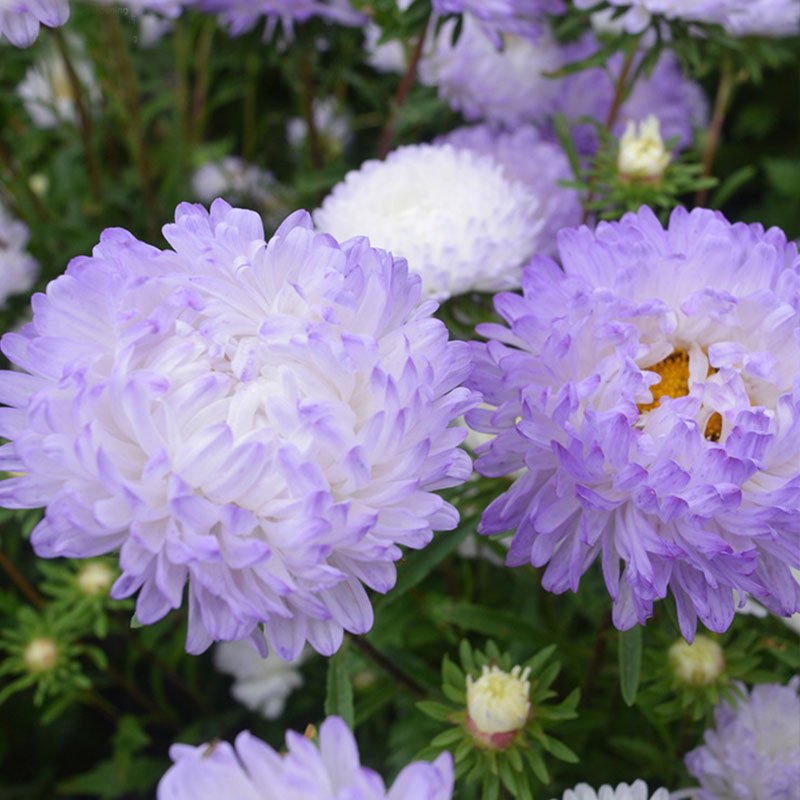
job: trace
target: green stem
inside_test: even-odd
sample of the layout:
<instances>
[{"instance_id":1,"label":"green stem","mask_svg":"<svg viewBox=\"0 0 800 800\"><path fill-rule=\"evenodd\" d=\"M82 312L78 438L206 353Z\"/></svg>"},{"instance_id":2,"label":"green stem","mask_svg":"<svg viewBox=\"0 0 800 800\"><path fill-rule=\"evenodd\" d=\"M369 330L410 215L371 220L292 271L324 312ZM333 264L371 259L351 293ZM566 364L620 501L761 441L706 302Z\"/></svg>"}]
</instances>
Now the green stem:
<instances>
[{"instance_id":1,"label":"green stem","mask_svg":"<svg viewBox=\"0 0 800 800\"><path fill-rule=\"evenodd\" d=\"M93 147L93 124L85 103L83 88L78 77L69 53L69 49L64 36L60 29L56 28L45 29L52 35L66 70L72 91L79 121L79 125L84 153L84 158L94 199L99 202L102 198L99 170Z\"/></svg>"},{"instance_id":2,"label":"green stem","mask_svg":"<svg viewBox=\"0 0 800 800\"><path fill-rule=\"evenodd\" d=\"M397 112L404 104L411 89L415 82L418 64L421 56L431 18L429 16L423 27L409 61L407 69L399 85L395 95L380 138L376 155L378 159L384 159L391 148L393 141L396 123Z\"/></svg>"},{"instance_id":3,"label":"green stem","mask_svg":"<svg viewBox=\"0 0 800 800\"><path fill-rule=\"evenodd\" d=\"M703 157L703 169L700 178L706 178L711 175L714 159L720 140L723 126L734 88L734 68L730 58L726 58L723 62L711 121L707 133ZM696 206L705 206L708 198L708 187L698 190L695 200Z\"/></svg>"},{"instance_id":4,"label":"green stem","mask_svg":"<svg viewBox=\"0 0 800 800\"><path fill-rule=\"evenodd\" d=\"M216 26L216 22L213 18L209 18L201 32L196 50L195 63L195 82L192 105L189 142L193 145L200 141L203 137L207 116L207 100L209 81L209 68L211 47Z\"/></svg>"},{"instance_id":5,"label":"green stem","mask_svg":"<svg viewBox=\"0 0 800 800\"><path fill-rule=\"evenodd\" d=\"M19 590L25 597L35 608L40 609L43 607L44 603L43 599L36 589L18 569L14 563L0 549L0 566L6 573Z\"/></svg>"}]
</instances>

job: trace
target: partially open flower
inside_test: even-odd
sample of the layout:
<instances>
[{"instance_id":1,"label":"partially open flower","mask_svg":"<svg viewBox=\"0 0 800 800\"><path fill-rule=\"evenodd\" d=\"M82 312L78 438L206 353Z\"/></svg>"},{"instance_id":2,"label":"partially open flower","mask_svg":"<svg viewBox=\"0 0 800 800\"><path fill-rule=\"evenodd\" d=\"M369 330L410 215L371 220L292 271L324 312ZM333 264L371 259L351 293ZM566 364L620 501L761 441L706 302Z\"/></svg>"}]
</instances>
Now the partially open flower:
<instances>
[{"instance_id":1,"label":"partially open flower","mask_svg":"<svg viewBox=\"0 0 800 800\"><path fill-rule=\"evenodd\" d=\"M489 747L503 748L509 745L514 734L526 724L531 710L529 673L531 668L526 667L523 672L518 664L508 673L494 665L490 668L484 664L481 676L475 682L469 674L466 679L467 705L467 728L474 738Z\"/></svg>"},{"instance_id":2,"label":"partially open flower","mask_svg":"<svg viewBox=\"0 0 800 800\"><path fill-rule=\"evenodd\" d=\"M25 648L23 652L23 659L25 664L30 671L34 673L43 673L48 671L54 667L58 661L59 655L58 647L54 640L48 637L38 637L31 640Z\"/></svg>"},{"instance_id":3,"label":"partially open flower","mask_svg":"<svg viewBox=\"0 0 800 800\"><path fill-rule=\"evenodd\" d=\"M77 579L80 590L84 594L93 596L103 594L108 594L110 588L116 577L116 575L108 565L100 561L94 561L86 564L80 571Z\"/></svg>"},{"instance_id":4,"label":"partially open flower","mask_svg":"<svg viewBox=\"0 0 800 800\"><path fill-rule=\"evenodd\" d=\"M694 687L710 686L718 679L725 667L725 661L722 649L716 641L704 635L697 635L691 644L683 639L677 640L669 649L669 661L677 680L681 683Z\"/></svg>"},{"instance_id":5,"label":"partially open flower","mask_svg":"<svg viewBox=\"0 0 800 800\"><path fill-rule=\"evenodd\" d=\"M620 141L620 147L617 163L620 176L623 180L647 180L656 181L660 179L671 158L669 151L665 149L660 130L659 118L651 114L639 123L629 120Z\"/></svg>"}]
</instances>

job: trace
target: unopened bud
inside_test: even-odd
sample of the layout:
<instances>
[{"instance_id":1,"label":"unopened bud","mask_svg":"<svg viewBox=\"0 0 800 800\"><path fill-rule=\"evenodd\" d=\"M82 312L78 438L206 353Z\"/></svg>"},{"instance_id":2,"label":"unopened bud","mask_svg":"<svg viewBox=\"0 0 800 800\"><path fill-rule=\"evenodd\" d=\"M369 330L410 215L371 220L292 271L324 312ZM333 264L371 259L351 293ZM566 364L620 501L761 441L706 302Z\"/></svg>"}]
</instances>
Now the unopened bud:
<instances>
[{"instance_id":1,"label":"unopened bud","mask_svg":"<svg viewBox=\"0 0 800 800\"><path fill-rule=\"evenodd\" d=\"M628 121L626 128L620 140L620 146L617 163L619 173L622 178L629 180L644 180L655 181L660 178L669 162L672 155L665 149L661 136L659 121L655 115L650 115L638 124L634 121Z\"/></svg>"},{"instance_id":2,"label":"unopened bud","mask_svg":"<svg viewBox=\"0 0 800 800\"><path fill-rule=\"evenodd\" d=\"M467 676L467 727L470 733L485 746L500 748L509 746L515 733L523 727L528 720L531 706L529 696L530 691L529 668L521 672L521 666L515 666L510 673L502 671L496 666L489 667L484 665L481 676L474 682L471 676Z\"/></svg>"},{"instance_id":3,"label":"unopened bud","mask_svg":"<svg viewBox=\"0 0 800 800\"><path fill-rule=\"evenodd\" d=\"M677 640L669 649L669 661L675 675L679 682L697 688L713 684L724 670L725 664L722 648L711 638L701 635L697 635L691 644L682 639Z\"/></svg>"},{"instance_id":4,"label":"unopened bud","mask_svg":"<svg viewBox=\"0 0 800 800\"><path fill-rule=\"evenodd\" d=\"M87 564L80 570L77 580L79 588L83 594L90 595L94 595L107 594L114 580L114 574L110 567L104 563L99 561L95 561Z\"/></svg>"},{"instance_id":5,"label":"unopened bud","mask_svg":"<svg viewBox=\"0 0 800 800\"><path fill-rule=\"evenodd\" d=\"M34 673L42 673L46 672L54 667L58 660L58 648L54 640L48 637L39 637L30 641L23 651L23 659L27 668Z\"/></svg>"},{"instance_id":6,"label":"unopened bud","mask_svg":"<svg viewBox=\"0 0 800 800\"><path fill-rule=\"evenodd\" d=\"M40 197L44 196L49 191L49 179L45 174L37 172L31 175L28 180L29 187L34 194Z\"/></svg>"}]
</instances>

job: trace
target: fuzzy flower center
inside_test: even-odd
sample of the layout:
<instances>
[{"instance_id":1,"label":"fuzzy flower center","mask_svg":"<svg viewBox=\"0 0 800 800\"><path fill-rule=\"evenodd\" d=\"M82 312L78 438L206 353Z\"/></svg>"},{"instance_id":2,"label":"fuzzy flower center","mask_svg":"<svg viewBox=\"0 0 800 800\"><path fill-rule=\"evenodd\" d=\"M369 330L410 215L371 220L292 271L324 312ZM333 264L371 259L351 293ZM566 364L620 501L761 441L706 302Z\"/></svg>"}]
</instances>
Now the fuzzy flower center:
<instances>
[{"instance_id":1,"label":"fuzzy flower center","mask_svg":"<svg viewBox=\"0 0 800 800\"><path fill-rule=\"evenodd\" d=\"M653 398L653 402L637 405L641 414L654 409L659 406L662 397L678 398L689 394L689 353L683 349L676 349L668 356L647 369L658 374L661 378L660 382L650 387ZM722 416L716 412L711 415L706 425L704 434L706 439L713 441L719 441L722 428ZM709 375L714 374L717 370L710 366Z\"/></svg>"},{"instance_id":2,"label":"fuzzy flower center","mask_svg":"<svg viewBox=\"0 0 800 800\"><path fill-rule=\"evenodd\" d=\"M528 679L530 668L526 667L523 672L518 664L509 673L501 670L495 665L490 668L484 664L481 676L474 682L471 676L467 676L467 707L468 715L478 732L489 735L519 730L526 723L530 710L530 683Z\"/></svg>"}]
</instances>

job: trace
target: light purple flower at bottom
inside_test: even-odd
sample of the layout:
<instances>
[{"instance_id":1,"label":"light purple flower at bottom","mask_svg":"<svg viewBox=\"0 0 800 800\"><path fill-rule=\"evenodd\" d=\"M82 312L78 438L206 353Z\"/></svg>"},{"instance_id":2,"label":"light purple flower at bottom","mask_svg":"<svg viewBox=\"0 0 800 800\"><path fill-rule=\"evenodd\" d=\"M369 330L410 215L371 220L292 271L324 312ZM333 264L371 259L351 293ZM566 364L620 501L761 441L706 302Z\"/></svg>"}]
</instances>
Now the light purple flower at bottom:
<instances>
[{"instance_id":1,"label":"light purple flower at bottom","mask_svg":"<svg viewBox=\"0 0 800 800\"><path fill-rule=\"evenodd\" d=\"M0 4L0 44L4 36L13 44L18 47L28 47L37 39L41 23L50 27L58 27L64 24L69 16L69 8L67 0L9 0L3 0Z\"/></svg>"},{"instance_id":2,"label":"light purple flower at bottom","mask_svg":"<svg viewBox=\"0 0 800 800\"><path fill-rule=\"evenodd\" d=\"M402 770L388 791L381 777L372 770L361 766L356 739L340 717L329 717L319 728L318 745L296 732L288 731L286 735L287 752L283 755L247 731L239 733L233 746L226 742L214 743L197 747L175 744L169 751L174 763L161 780L157 790L157 800L219 800L224 797L239 800L414 800L450 800L454 782L452 756L446 751L433 762L412 762Z\"/></svg>"},{"instance_id":3,"label":"light purple flower at bottom","mask_svg":"<svg viewBox=\"0 0 800 800\"><path fill-rule=\"evenodd\" d=\"M700 783L699 800L800 800L800 676L794 676L787 686L772 684L756 685L749 693L743 685L738 686L743 695L733 704L724 700L715 708L714 727L705 731L703 744L686 755L686 764L689 771Z\"/></svg>"}]
</instances>

